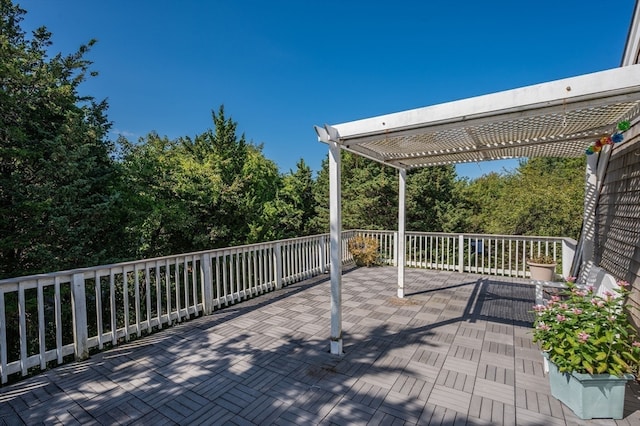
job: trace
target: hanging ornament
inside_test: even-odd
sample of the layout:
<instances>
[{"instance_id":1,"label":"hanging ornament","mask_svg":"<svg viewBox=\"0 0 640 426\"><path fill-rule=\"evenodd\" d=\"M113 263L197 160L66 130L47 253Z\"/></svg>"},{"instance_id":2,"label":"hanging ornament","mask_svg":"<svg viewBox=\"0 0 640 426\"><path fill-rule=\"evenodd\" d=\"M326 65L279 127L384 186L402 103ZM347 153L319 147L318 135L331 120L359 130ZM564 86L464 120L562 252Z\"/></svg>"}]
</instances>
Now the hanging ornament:
<instances>
[{"instance_id":1,"label":"hanging ornament","mask_svg":"<svg viewBox=\"0 0 640 426\"><path fill-rule=\"evenodd\" d=\"M615 143L619 143L623 141L624 139L624 137L622 133L618 132L615 132L611 137L612 142Z\"/></svg>"},{"instance_id":2,"label":"hanging ornament","mask_svg":"<svg viewBox=\"0 0 640 426\"><path fill-rule=\"evenodd\" d=\"M624 140L624 136L622 133L630 128L630 121L622 121L617 124L618 133L617 131L611 135L605 135L597 139L594 144L588 147L585 151L586 155L591 155L594 153L600 152L604 146L622 142Z\"/></svg>"},{"instance_id":3,"label":"hanging ornament","mask_svg":"<svg viewBox=\"0 0 640 426\"><path fill-rule=\"evenodd\" d=\"M630 122L627 120L620 122L617 127L618 127L619 130L624 132L630 128Z\"/></svg>"}]
</instances>

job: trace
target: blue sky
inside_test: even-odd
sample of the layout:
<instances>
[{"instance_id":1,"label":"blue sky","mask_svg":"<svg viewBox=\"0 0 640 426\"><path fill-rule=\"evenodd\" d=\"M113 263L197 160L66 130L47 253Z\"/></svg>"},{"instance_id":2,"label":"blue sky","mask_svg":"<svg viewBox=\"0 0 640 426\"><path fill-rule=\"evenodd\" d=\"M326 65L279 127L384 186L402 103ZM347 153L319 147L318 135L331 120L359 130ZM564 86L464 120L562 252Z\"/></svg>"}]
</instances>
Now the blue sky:
<instances>
[{"instance_id":1,"label":"blue sky","mask_svg":"<svg viewBox=\"0 0 640 426\"><path fill-rule=\"evenodd\" d=\"M238 129L250 141L263 145L264 156L276 162L283 173L293 169L300 157L316 171L327 154L327 146L318 142L312 126L338 123L480 95L611 68L619 66L635 0L593 1L589 0L487 1L399 1L393 2L330 0L253 1L83 0L25 0L18 3L28 11L22 27L28 31L44 24L53 34L53 52L70 53L92 38L99 40L88 56L99 76L84 84L82 94L108 100L114 140L119 133L134 141L152 131L170 138L193 136L213 127L210 113L224 103L226 115L238 123ZM459 175L473 178L490 171L517 166L517 160L463 165L457 168Z\"/></svg>"}]
</instances>

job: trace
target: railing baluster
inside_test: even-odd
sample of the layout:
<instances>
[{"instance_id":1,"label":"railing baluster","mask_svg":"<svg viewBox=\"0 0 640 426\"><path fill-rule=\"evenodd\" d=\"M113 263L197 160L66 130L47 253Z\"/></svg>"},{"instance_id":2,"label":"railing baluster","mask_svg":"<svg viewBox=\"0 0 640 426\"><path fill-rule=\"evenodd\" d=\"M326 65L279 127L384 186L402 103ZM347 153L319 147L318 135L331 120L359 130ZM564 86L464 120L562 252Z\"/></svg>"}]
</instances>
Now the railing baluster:
<instances>
[{"instance_id":1,"label":"railing baluster","mask_svg":"<svg viewBox=\"0 0 640 426\"><path fill-rule=\"evenodd\" d=\"M172 303L171 296L172 298L171 291L171 273L170 261L168 257L165 261L164 269L165 281L165 297L166 301L165 301L167 320L167 324L170 326L172 323Z\"/></svg>"},{"instance_id":2,"label":"railing baluster","mask_svg":"<svg viewBox=\"0 0 640 426\"><path fill-rule=\"evenodd\" d=\"M101 276L99 272L94 273L94 290L96 302L96 313L97 335L98 347L101 351L103 348L103 320L102 313L101 280Z\"/></svg>"},{"instance_id":3,"label":"railing baluster","mask_svg":"<svg viewBox=\"0 0 640 426\"><path fill-rule=\"evenodd\" d=\"M130 332L129 328L130 324L130 304L129 297L128 276L128 272L125 267L123 270L123 309L124 329L124 333L125 341L130 341Z\"/></svg>"},{"instance_id":4,"label":"railing baluster","mask_svg":"<svg viewBox=\"0 0 640 426\"><path fill-rule=\"evenodd\" d=\"M26 315L26 307L25 301L24 288L22 283L20 283L18 291L18 300L19 322L20 351L20 364L21 372L23 376L27 374L26 357L27 359L27 342Z\"/></svg>"},{"instance_id":5,"label":"railing baluster","mask_svg":"<svg viewBox=\"0 0 640 426\"><path fill-rule=\"evenodd\" d=\"M152 331L152 315L151 292L151 277L150 268L148 262L145 265L145 291L146 311L146 315L147 331L150 332Z\"/></svg>"},{"instance_id":6,"label":"railing baluster","mask_svg":"<svg viewBox=\"0 0 640 426\"><path fill-rule=\"evenodd\" d=\"M46 367L46 362L45 355L46 351L45 334L44 300L43 285L41 281L37 279L37 299L38 331L39 355L40 367L43 371Z\"/></svg>"},{"instance_id":7,"label":"railing baluster","mask_svg":"<svg viewBox=\"0 0 640 426\"><path fill-rule=\"evenodd\" d=\"M117 312L115 292L115 278L113 269L111 269L109 277L110 297L110 319L111 325L112 343L114 346L117 342Z\"/></svg>"},{"instance_id":8,"label":"railing baluster","mask_svg":"<svg viewBox=\"0 0 640 426\"><path fill-rule=\"evenodd\" d=\"M141 306L140 283L140 276L139 265L135 265L134 268L135 304L136 322L136 337L139 338L141 337Z\"/></svg>"},{"instance_id":9,"label":"railing baluster","mask_svg":"<svg viewBox=\"0 0 640 426\"><path fill-rule=\"evenodd\" d=\"M0 380L2 384L6 384L8 380L7 365L8 361L7 358L7 347L6 322L5 299L5 295L4 291L0 291Z\"/></svg>"},{"instance_id":10,"label":"railing baluster","mask_svg":"<svg viewBox=\"0 0 640 426\"><path fill-rule=\"evenodd\" d=\"M56 356L58 364L61 364L63 360L62 345L62 306L60 284L60 277L56 276L54 279L54 312L55 318L56 350ZM0 310L4 310L4 302L0 300ZM1 328L4 320L0 317L0 326ZM4 343L0 337L0 347ZM4 295L1 292L0 295Z\"/></svg>"}]
</instances>

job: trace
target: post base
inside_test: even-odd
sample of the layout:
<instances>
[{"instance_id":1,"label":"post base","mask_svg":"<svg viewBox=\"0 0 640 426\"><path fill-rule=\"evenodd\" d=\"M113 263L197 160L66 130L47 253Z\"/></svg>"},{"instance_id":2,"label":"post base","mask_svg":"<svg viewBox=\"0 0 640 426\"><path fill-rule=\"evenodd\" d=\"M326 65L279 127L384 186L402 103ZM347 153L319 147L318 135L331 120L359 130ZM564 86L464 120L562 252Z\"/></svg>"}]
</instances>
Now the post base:
<instances>
[{"instance_id":1,"label":"post base","mask_svg":"<svg viewBox=\"0 0 640 426\"><path fill-rule=\"evenodd\" d=\"M331 344L330 348L331 354L336 355L342 355L343 353L343 343L342 339L336 339L338 340L333 340L329 343Z\"/></svg>"}]
</instances>

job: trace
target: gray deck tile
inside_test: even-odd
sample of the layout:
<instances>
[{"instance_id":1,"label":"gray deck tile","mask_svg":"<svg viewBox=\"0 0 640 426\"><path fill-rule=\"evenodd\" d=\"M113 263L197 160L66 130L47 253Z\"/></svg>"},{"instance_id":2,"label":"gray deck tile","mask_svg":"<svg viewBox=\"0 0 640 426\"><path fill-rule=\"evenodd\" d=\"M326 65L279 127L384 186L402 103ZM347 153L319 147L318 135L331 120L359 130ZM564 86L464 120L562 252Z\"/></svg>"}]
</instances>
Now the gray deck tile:
<instances>
[{"instance_id":1,"label":"gray deck tile","mask_svg":"<svg viewBox=\"0 0 640 426\"><path fill-rule=\"evenodd\" d=\"M463 413L467 413L470 405L472 394L441 385L435 385L428 399L428 405L437 405Z\"/></svg>"}]
</instances>

